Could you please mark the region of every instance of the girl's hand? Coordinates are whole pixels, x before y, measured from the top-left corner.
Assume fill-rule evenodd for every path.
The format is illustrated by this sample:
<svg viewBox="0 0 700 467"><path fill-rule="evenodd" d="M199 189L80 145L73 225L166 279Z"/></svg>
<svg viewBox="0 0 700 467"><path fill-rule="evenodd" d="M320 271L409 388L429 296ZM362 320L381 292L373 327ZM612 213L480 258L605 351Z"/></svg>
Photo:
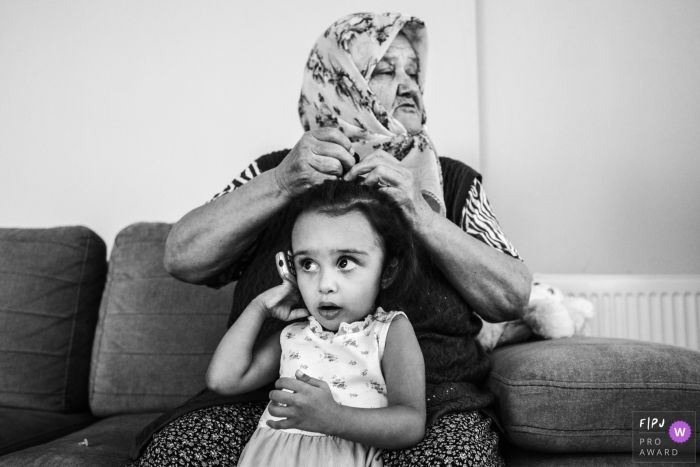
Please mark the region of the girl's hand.
<svg viewBox="0 0 700 467"><path fill-rule="evenodd" d="M275 175L279 188L291 198L301 194L309 188L326 180L333 180L339 178L354 165L354 159L350 152L352 148L350 140L336 128L322 128L305 133L290 152L275 170Z"/></svg>
<svg viewBox="0 0 700 467"><path fill-rule="evenodd" d="M277 389L270 392L271 403L269 407L270 414L276 417L283 417L287 420L267 421L268 426L275 429L283 429L294 428L307 431L329 434L337 418L334 414L341 407L333 398L330 388L326 382L313 378L297 370L295 375L297 379L285 378L278 379L275 385ZM283 389L291 390L293 393L281 390Z"/></svg>
<svg viewBox="0 0 700 467"><path fill-rule="evenodd" d="M290 321L309 316L308 310L304 308L296 308L297 305L304 302L298 289L295 285L285 279L282 284L272 288L264 292L257 297L258 303L266 318L271 317L284 321Z"/></svg>
<svg viewBox="0 0 700 467"><path fill-rule="evenodd" d="M429 225L434 212L425 200L418 186L415 182L412 172L395 158L383 150L376 150L350 169L343 178L349 181L354 180L359 176L366 176L362 184L373 186L378 185L380 191L383 191L393 198L401 208L416 230L420 230L420 226Z"/></svg>

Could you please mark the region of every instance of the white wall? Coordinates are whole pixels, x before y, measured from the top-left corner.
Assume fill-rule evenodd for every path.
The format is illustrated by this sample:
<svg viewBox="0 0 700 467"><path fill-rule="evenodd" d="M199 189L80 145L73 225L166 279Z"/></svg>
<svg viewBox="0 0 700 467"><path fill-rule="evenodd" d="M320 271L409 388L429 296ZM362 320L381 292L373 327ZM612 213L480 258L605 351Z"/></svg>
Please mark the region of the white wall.
<svg viewBox="0 0 700 467"><path fill-rule="evenodd" d="M478 2L476 21L474 1L443 1L429 5L416 0L337 2L314 0L291 2L170 1L4 0L0 4L0 227L42 227L77 224L89 225L110 244L120 228L137 221L174 221L216 193L256 155L293 145L302 132L295 112L303 65L315 38L335 19L351 11L403 11L426 20L431 44L426 100L430 131L440 152L479 167L478 108L481 122L481 167L491 202L504 228L534 271L549 273L700 273L700 99L700 3L696 0L588 0L584 2L496 0ZM477 103L475 20L478 24L479 107Z"/></svg>
<svg viewBox="0 0 700 467"><path fill-rule="evenodd" d="M118 230L136 221L176 221L187 211L207 201L259 154L292 146L302 134L296 111L303 67L315 39L336 19L354 11L401 11L424 19L431 43L426 98L430 132L440 152L478 166L478 141L475 56L474 1L442 1L437 9L417 0L333 2L320 0L239 2L235 1L192 1L4 0L0 4L0 227L44 227L79 224L90 226L111 245Z"/></svg>
<svg viewBox="0 0 700 467"><path fill-rule="evenodd" d="M592 0L569 2L553 0L481 0L477 4L482 160L486 191L507 234L534 271L550 273L700 273L700 3L696 0Z"/></svg>

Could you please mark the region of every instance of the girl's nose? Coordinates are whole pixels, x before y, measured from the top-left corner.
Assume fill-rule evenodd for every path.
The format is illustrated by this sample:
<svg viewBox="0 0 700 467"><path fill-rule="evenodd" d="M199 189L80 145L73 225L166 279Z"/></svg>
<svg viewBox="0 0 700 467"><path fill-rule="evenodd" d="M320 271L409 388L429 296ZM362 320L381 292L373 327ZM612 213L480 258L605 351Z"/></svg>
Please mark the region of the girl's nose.
<svg viewBox="0 0 700 467"><path fill-rule="evenodd" d="M333 293L337 292L337 282L335 279L335 275L331 272L322 272L319 279L319 292L323 294Z"/></svg>

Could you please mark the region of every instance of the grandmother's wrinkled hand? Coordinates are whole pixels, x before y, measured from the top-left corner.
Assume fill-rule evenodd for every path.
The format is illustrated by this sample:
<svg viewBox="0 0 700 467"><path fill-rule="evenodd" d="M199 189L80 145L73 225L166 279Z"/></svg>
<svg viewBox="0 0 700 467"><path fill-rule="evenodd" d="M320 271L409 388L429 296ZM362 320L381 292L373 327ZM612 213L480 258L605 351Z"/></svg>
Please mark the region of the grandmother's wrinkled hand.
<svg viewBox="0 0 700 467"><path fill-rule="evenodd" d="M333 180L339 178L354 165L355 161L351 154L352 148L350 140L336 128L321 128L305 133L290 152L275 170L275 176L280 189L290 197L298 196L308 189L327 180Z"/></svg>
<svg viewBox="0 0 700 467"><path fill-rule="evenodd" d="M373 186L379 186L379 190L385 192L395 200L414 227L418 230L429 223L434 213L423 197L411 171L390 154L382 150L376 150L357 163L342 177L349 181L364 177L362 184Z"/></svg>

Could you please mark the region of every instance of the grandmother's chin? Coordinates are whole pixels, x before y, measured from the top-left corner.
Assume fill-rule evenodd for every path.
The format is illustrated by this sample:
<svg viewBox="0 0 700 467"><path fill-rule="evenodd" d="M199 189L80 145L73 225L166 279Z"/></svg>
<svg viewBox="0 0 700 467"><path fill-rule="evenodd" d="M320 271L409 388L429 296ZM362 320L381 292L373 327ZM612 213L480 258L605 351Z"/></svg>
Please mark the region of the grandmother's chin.
<svg viewBox="0 0 700 467"><path fill-rule="evenodd" d="M422 115L413 107L409 107L403 106L396 109L393 115L404 127L410 135L416 135L422 131Z"/></svg>

